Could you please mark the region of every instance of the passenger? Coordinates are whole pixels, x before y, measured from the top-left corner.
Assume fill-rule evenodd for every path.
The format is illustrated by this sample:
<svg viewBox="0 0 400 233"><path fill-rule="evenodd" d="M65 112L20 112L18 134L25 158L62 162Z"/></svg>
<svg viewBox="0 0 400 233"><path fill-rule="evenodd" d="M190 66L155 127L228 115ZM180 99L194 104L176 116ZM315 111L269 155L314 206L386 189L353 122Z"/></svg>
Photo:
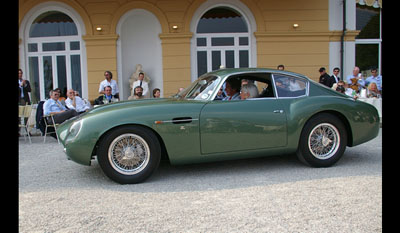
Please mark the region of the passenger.
<svg viewBox="0 0 400 233"><path fill-rule="evenodd" d="M248 83L248 84L243 85L240 92L240 96L242 100L248 99L249 98L257 98L259 94L258 91L257 87L253 84L252 83Z"/></svg>
<svg viewBox="0 0 400 233"><path fill-rule="evenodd" d="M289 77L289 90L293 92L293 91L297 91L302 90L302 89L299 84L300 83L296 82L296 79L291 77L290 79Z"/></svg>

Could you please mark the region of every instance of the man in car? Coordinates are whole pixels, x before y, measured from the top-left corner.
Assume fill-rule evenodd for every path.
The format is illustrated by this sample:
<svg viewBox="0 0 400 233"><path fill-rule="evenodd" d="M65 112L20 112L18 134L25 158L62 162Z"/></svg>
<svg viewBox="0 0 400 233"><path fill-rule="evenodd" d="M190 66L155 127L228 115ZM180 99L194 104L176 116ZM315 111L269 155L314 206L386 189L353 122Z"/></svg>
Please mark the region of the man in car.
<svg viewBox="0 0 400 233"><path fill-rule="evenodd" d="M240 96L241 82L239 79L231 78L226 81L226 84L225 91L227 95L228 96L223 99L223 101L237 100L240 100Z"/></svg>

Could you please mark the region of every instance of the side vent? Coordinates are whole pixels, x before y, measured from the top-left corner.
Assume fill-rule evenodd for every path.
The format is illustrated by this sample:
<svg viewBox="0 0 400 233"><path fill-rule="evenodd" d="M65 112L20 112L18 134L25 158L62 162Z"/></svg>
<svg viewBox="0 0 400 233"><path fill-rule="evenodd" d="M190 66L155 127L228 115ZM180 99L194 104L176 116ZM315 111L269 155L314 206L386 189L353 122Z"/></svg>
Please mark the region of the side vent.
<svg viewBox="0 0 400 233"><path fill-rule="evenodd" d="M191 123L192 121L192 117L179 117L177 118L173 118L172 121L173 124L178 124Z"/></svg>

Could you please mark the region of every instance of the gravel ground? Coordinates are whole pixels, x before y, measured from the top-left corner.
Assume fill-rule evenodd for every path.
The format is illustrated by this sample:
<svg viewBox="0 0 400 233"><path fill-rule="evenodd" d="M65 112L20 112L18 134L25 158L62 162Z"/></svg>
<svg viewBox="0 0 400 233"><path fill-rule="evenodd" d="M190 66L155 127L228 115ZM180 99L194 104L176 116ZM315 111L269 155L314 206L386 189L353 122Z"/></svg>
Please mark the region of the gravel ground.
<svg viewBox="0 0 400 233"><path fill-rule="evenodd" d="M175 167L163 162L154 175L144 183L133 185L119 185L109 180L102 172L96 160L90 167L79 165L67 160L60 145L50 137L48 143L43 144L40 137L33 138L33 145L20 140L19 151L19 232L26 232L382 232L382 141L381 135L368 143L352 148L347 148L344 157L334 166L330 168L317 169L304 166L292 155L276 157L194 165L179 166Z"/></svg>

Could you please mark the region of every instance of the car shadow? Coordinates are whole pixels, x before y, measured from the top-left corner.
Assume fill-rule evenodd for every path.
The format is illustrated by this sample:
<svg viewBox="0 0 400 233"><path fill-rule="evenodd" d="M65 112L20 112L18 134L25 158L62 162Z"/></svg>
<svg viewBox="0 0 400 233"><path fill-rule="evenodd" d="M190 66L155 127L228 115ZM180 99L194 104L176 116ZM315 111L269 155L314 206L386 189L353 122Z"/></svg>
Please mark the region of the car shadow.
<svg viewBox="0 0 400 233"><path fill-rule="evenodd" d="M228 161L174 166L166 161L162 161L158 169L148 179L141 183L129 185L120 185L109 179L102 172L96 160L92 165L91 172L87 171L87 175L102 183L101 187L106 189L131 192L172 192L203 191L244 188L255 186L262 186L290 182L339 177L369 175L378 175L382 173L379 167L381 160L371 161L372 157L364 157L359 154L350 151L345 153L341 160L332 167L324 168L315 168L307 166L300 162L294 154ZM376 164L375 168L371 169L371 164Z"/></svg>
<svg viewBox="0 0 400 233"><path fill-rule="evenodd" d="M140 184L121 185L111 180L104 174L96 160L92 160L91 166L83 166L67 160L64 153L59 151L63 148L55 142L43 144L42 142L36 144L22 143L20 150L20 191L48 190L73 188L94 190L99 189L110 191L133 192L176 192L233 189L301 181L340 177L382 175L382 145L380 138L370 144L347 148L345 154L334 166L327 168L312 168L301 163L294 154L247 159L174 166L163 160L156 171L146 180ZM44 145L48 151L32 155L30 151L41 151Z"/></svg>

